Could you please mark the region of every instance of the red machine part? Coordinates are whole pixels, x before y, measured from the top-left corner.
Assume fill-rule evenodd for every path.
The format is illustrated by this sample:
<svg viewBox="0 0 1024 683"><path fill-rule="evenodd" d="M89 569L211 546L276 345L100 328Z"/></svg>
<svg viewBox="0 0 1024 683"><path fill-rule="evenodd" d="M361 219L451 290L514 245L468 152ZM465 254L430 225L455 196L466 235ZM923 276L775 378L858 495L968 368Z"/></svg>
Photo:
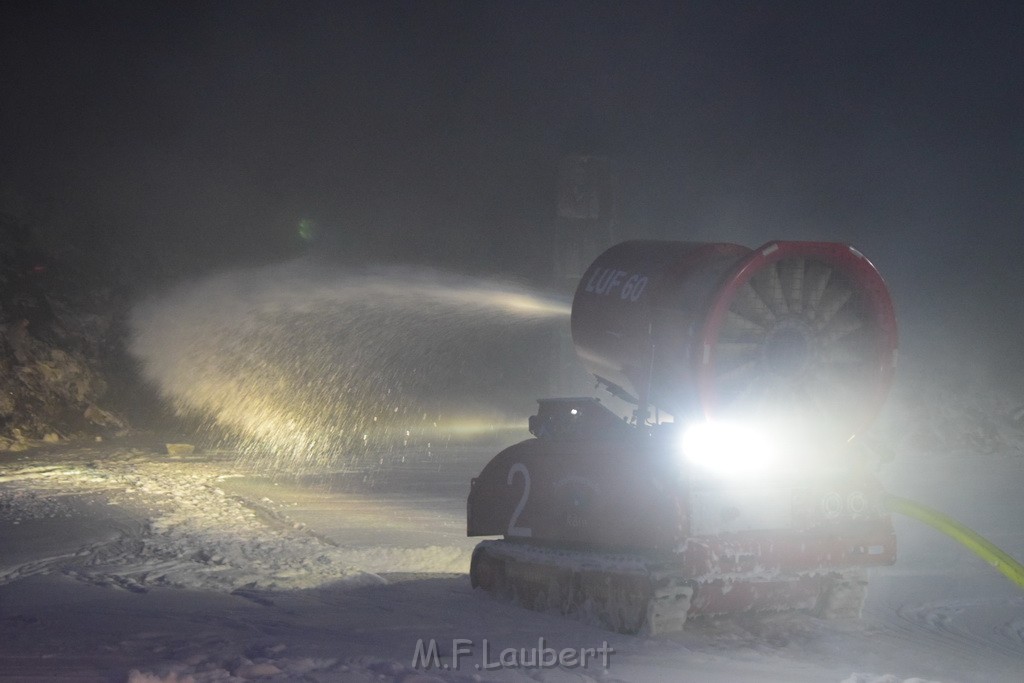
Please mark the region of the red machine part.
<svg viewBox="0 0 1024 683"><path fill-rule="evenodd" d="M841 475L796 480L762 477L735 481L693 478L670 443L647 436L605 433L598 438L557 433L513 445L492 459L472 484L468 502L467 531L469 536L505 536L505 541L486 541L477 547L470 573L473 585L513 598L524 606L586 616L596 604L597 621L612 629L633 632L647 628L657 633L680 629L688 616L777 609L813 609L823 612L855 614L863 597L862 572L869 567L893 564L897 547L892 525L882 501L882 488L875 478L854 468ZM598 406L579 402L577 416ZM845 593L853 599L835 599Z"/></svg>
<svg viewBox="0 0 1024 683"><path fill-rule="evenodd" d="M572 332L577 352L590 371L615 393L682 418L700 414L713 418L810 423L831 441L850 437L876 414L887 392L895 369L897 340L895 316L888 290L876 269L860 252L844 244L809 242L771 242L756 250L730 244L635 241L616 245L599 256L583 276L573 301Z"/></svg>
<svg viewBox="0 0 1024 683"><path fill-rule="evenodd" d="M895 553L890 522L882 501L882 488L875 477L852 468L836 474L792 480L783 476L733 480L693 479L672 441L609 437L597 438L537 438L514 444L494 457L473 481L468 500L467 531L469 536L504 536L563 547L622 553L676 553L684 550L686 571L692 579L716 574L753 572L754 557L760 566L785 571L797 571L832 566L867 566L892 562Z"/></svg>
<svg viewBox="0 0 1024 683"><path fill-rule="evenodd" d="M544 399L529 426L536 438L505 448L473 480L466 507L469 536L505 536L504 540L481 542L473 553L471 584L536 609L576 614L620 631L672 632L693 615L790 608L812 608L823 614L858 614L863 601L865 568L893 563L897 549L879 482L866 471L856 451L843 443L877 412L892 379L896 358L896 324L889 293L874 266L852 247L832 243L772 242L756 250L732 244L638 241L619 244L600 255L583 276L574 298L571 323L574 345L585 366L613 393L638 405L641 419L628 424L593 398ZM781 442L780 459L770 472L711 473L682 457L683 425L649 424L649 407L670 413L678 424L706 417L760 427L796 426L798 439ZM742 442L754 452L767 444Z"/></svg>

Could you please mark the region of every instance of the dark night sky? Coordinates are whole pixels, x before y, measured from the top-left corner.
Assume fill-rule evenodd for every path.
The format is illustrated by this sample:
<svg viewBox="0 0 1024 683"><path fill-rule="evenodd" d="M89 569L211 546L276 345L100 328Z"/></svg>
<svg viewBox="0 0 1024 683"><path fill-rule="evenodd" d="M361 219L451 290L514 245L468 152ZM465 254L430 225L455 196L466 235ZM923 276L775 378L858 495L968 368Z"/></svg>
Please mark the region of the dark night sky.
<svg viewBox="0 0 1024 683"><path fill-rule="evenodd" d="M351 261L415 261L470 270L536 274L547 260L544 243L554 218L555 167L565 150L581 146L611 157L619 185L618 237L734 240L753 246L774 238L827 238L857 243L892 282L904 317L941 316L958 292L996 301L970 318L1024 321L1018 253L1024 245L1024 5L1012 2L707 2L660 3L46 2L5 3L2 13L1 207L47 229L91 240L101 234L106 249L144 264L157 259L194 271L230 264L265 262L301 253L297 222L314 218L324 234L321 246Z"/></svg>

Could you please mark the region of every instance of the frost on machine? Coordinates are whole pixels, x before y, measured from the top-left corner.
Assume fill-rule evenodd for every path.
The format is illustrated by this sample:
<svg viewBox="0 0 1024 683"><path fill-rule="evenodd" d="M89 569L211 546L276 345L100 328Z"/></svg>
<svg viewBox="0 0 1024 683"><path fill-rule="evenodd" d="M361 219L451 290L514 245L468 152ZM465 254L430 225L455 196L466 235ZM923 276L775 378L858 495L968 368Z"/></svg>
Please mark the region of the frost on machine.
<svg viewBox="0 0 1024 683"><path fill-rule="evenodd" d="M753 610L811 609L827 616L857 616L864 601L867 567L893 564L896 550L892 524L869 456L852 437L878 412L888 390L896 363L896 323L887 287L873 265L852 247L834 243L772 242L756 250L732 244L631 241L607 249L585 272L574 295L571 332L577 353L602 388L636 406L631 420L622 419L593 397L543 399L529 426L534 437L501 451L473 481L468 500L468 535L504 537L481 542L473 552L471 584L534 609L553 610L598 622L616 631L658 633L680 630L688 617Z"/></svg>

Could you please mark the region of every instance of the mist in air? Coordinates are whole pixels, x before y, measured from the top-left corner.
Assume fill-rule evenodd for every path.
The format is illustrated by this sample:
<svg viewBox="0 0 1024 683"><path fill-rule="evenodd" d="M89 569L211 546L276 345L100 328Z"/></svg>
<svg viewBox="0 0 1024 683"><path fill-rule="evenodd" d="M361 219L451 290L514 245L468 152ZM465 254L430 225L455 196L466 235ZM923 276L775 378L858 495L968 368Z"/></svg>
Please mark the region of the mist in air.
<svg viewBox="0 0 1024 683"><path fill-rule="evenodd" d="M882 8L858 3L318 3L164 5L113 2L103 11L88 3L26 3L0 21L7 105L0 109L0 211L17 217L61 250L74 246L100 264L126 300L176 278L229 282L228 269L282 262L311 248L296 232L310 221L321 228L318 245L355 273L370 263L405 263L490 277L500 273L568 297L573 286L555 273L554 241L579 249L582 265L616 242L637 238L736 243L754 247L774 239L839 241L853 244L874 262L892 290L900 326L900 375L950 373L953 381L1003 385L1019 395L1024 384L1024 268L1024 208L1019 3L947 4L904 2ZM558 234L558 165L572 153L607 159L612 188L606 233ZM467 394L467 404L506 402L511 391L546 396L553 387L535 367L547 363L555 343L503 338L507 361L481 363L473 379L493 391ZM181 410L206 402L181 401L160 361L140 351L148 375ZM182 304L180 321L159 317L181 339L198 315ZM438 333L406 349L429 360ZM332 345L352 336L344 324L333 322ZM357 320L378 320L382 312L368 308ZM154 312L144 305L134 324Z"/></svg>
<svg viewBox="0 0 1024 683"><path fill-rule="evenodd" d="M198 419L237 448L255 466L272 465L275 470L305 471L359 464L362 457L413 445L421 447L455 438L480 436L523 427L529 404L522 378L530 376L529 367L510 367L510 358L519 360L523 347L537 347L538 336L554 338L568 330L569 303L510 284L422 269L389 267L336 270L303 260L284 264L226 272L182 284L137 306L133 312L130 348L147 377L180 414Z"/></svg>

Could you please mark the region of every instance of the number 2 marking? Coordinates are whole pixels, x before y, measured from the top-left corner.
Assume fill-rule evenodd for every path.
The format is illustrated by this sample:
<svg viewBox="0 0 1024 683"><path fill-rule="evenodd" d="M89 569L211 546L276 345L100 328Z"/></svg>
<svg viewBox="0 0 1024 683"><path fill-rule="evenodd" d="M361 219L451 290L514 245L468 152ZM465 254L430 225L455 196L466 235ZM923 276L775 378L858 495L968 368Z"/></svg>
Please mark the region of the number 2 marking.
<svg viewBox="0 0 1024 683"><path fill-rule="evenodd" d="M508 485L512 485L517 473L521 474L524 482L524 486L522 495L517 504L510 519L507 531L507 536L532 537L532 528L517 526L518 520L527 502L530 492L530 478L529 473L525 465L521 463L515 463L509 470L507 481Z"/></svg>

